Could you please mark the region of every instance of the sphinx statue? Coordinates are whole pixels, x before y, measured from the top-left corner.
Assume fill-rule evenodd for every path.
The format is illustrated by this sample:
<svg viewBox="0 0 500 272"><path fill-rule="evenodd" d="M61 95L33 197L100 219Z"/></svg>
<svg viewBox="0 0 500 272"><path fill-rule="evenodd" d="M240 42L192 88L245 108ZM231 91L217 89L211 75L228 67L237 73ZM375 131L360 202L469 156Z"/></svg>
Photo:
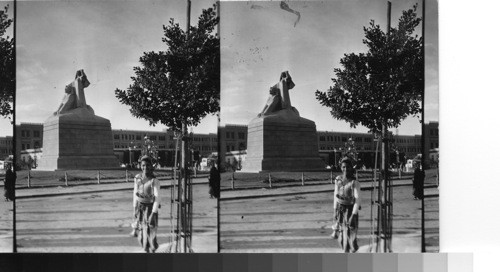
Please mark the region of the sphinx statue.
<svg viewBox="0 0 500 272"><path fill-rule="evenodd" d="M90 84L85 74L83 69L76 71L75 80L65 86L65 94L58 108L53 115L58 115L68 113L78 108L82 108L89 111L94 114L93 110L86 102L84 88L87 88Z"/></svg>
<svg viewBox="0 0 500 272"><path fill-rule="evenodd" d="M101 169L114 168L119 165L118 161L114 154L113 146L113 139L110 121L95 114L93 110L86 102L84 89L88 87L90 83L83 70L78 70L73 81L66 85L64 89L65 94L57 110L46 119L43 125L43 153L39 163L39 169L47 170L64 169Z"/></svg>
<svg viewBox="0 0 500 272"><path fill-rule="evenodd" d="M295 85L288 71L283 71L280 76L279 82L272 86L270 88L269 92L270 94L266 103L263 109L258 115L257 117L263 117L275 114L283 110L299 116L298 111L293 107L291 105L289 90L294 88Z"/></svg>
<svg viewBox="0 0 500 272"><path fill-rule="evenodd" d="M246 159L242 167L243 171L249 172L272 171L284 171L317 170L324 169L325 165L318 153L318 142L315 122L311 120L301 117L299 113L291 104L289 90L293 89L295 85L288 71L280 73L279 81L269 88L269 96L264 107L260 113L248 123L247 150Z"/></svg>

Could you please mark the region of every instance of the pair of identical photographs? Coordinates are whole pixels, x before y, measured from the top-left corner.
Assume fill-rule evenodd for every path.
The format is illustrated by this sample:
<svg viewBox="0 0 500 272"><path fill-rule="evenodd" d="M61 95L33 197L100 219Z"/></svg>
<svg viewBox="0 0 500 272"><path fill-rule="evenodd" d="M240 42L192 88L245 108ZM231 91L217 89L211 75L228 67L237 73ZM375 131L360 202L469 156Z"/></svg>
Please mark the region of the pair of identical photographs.
<svg viewBox="0 0 500 272"><path fill-rule="evenodd" d="M248 2L178 1L1 1L6 16L2 20L14 19L1 39L15 39L15 97L14 114L1 121L1 161L15 166L15 200L2 202L1 251L6 252L136 252L150 251L161 252L352 252L331 236L335 225L333 203L336 177L343 177L340 160L348 156L356 170L351 174L358 182L359 220L356 227L358 252L439 252L438 34L436 1L294 1ZM156 242L138 239L144 232L134 230L139 223L133 204L137 176L141 176L141 158L144 154L152 157L157 184L158 219L153 229L146 211L146 237L156 237ZM7 181L9 174L5 166L0 175ZM191 26L188 37L185 33L188 22ZM391 36L385 36L390 22ZM10 187L5 182L6 199Z"/></svg>

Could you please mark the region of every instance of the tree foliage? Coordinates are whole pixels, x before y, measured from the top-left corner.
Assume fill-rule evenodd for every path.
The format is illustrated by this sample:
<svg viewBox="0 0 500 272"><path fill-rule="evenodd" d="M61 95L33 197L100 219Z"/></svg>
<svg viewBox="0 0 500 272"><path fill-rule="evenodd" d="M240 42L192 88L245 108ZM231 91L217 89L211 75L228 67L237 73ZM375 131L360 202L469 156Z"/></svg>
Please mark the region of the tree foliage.
<svg viewBox="0 0 500 272"><path fill-rule="evenodd" d="M7 14L8 10L8 5L2 10L0 10L0 116L10 118L13 113L13 103L15 88L14 54L14 38L7 36L6 32L12 23L12 19L9 19Z"/></svg>
<svg viewBox="0 0 500 272"><path fill-rule="evenodd" d="M356 53L345 54L340 61L342 68L334 68L335 76L332 80L334 84L325 92L316 91L316 97L323 106L329 107L333 117L339 120L344 120L350 123L351 127L355 127L360 124L368 128L373 132L381 132L383 123L389 128L399 126L406 117L418 115L422 110L420 105L424 88L424 80L423 67L424 63L423 48L423 39L413 33L422 20L416 15L417 4L411 9L404 11L396 28L390 28L389 34L383 32L380 27L372 20L369 27L364 27L365 38L363 42L368 48L367 53Z"/></svg>
<svg viewBox="0 0 500 272"><path fill-rule="evenodd" d="M208 114L213 114L219 111L220 89L220 40L213 32L219 21L215 11L215 5L211 8L204 10L198 19L198 26L191 26L188 34L171 18L169 24L163 27L164 33L162 40L167 46L167 51L147 52L139 59L140 67L134 67L135 76L131 78L133 82L126 90L115 89L115 94L120 102L131 107L130 111L133 116L146 119L152 125L159 123L180 131L183 123L189 126L195 126Z"/></svg>

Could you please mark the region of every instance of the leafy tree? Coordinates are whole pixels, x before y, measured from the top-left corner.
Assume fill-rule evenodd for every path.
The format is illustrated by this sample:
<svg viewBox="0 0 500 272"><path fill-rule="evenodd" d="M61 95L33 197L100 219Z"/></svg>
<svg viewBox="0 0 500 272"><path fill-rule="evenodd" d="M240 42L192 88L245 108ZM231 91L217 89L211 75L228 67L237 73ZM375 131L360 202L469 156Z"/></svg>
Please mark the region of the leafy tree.
<svg viewBox="0 0 500 272"><path fill-rule="evenodd" d="M398 127L404 119L410 115L418 115L422 110L420 105L424 88L424 80L423 67L424 63L423 46L423 39L414 33L421 20L416 14L417 4L411 9L404 11L396 28L390 28L385 34L372 19L368 28L364 26L365 38L363 42L368 48L367 53L356 53L345 54L340 61L342 68L335 68L334 73L336 77L332 79L334 84L325 92L316 91L316 97L322 105L330 108L332 116L337 119L349 122L352 128L360 124L367 127L370 131L382 135L382 178L379 185L379 201L377 235L377 252L380 244L384 252L391 251L390 240L385 240L392 235L392 209L388 200L392 189L389 185L390 176L388 170L388 141L387 128Z"/></svg>
<svg viewBox="0 0 500 272"><path fill-rule="evenodd" d="M334 73L336 77L332 79L334 84L325 92L316 91L316 97L322 105L330 108L332 116L339 120L344 120L350 123L351 127L355 127L360 124L366 127L373 132L382 132L384 124L387 128L399 126L406 117L421 113L421 103L424 86L424 80L423 67L424 63L423 48L423 39L414 33L421 20L416 14L417 4L411 9L404 11L396 28L390 28L390 33L384 33L379 26L372 20L369 27L364 27L365 37L362 42L368 47L368 52L356 54L355 53L345 54L340 61L342 68L335 68Z"/></svg>
<svg viewBox="0 0 500 272"><path fill-rule="evenodd" d="M145 52L140 61L141 67L134 67L135 75L132 79L133 83L125 90L116 89L115 94L120 102L131 107L130 111L133 116L146 119L152 125L160 123L180 132L183 124L187 126L196 126L208 114L215 114L219 109L220 87L220 40L213 32L219 20L216 14L215 7L204 10L198 20L197 26L190 26L188 33L180 28L179 24L175 23L174 19L170 19L169 25L163 27L164 31L163 41L167 46L166 51L154 52Z"/></svg>
<svg viewBox="0 0 500 272"><path fill-rule="evenodd" d="M195 126L208 114L213 114L219 111L220 89L220 41L218 36L213 34L219 20L214 7L204 10L198 20L197 26L189 26L188 31L183 31L174 19L170 19L169 24L163 27L164 31L164 36L162 40L167 46L166 51L154 52L147 52L139 59L141 67L134 67L135 75L132 79L132 83L127 90L116 89L115 94L121 103L128 105L133 116L146 119L152 125L160 123L169 127L177 132L182 131L181 174L182 178L177 195L180 204L177 208L179 212L178 224L180 228L177 234L175 250L180 247L181 252L190 252L192 210L190 209L192 201L187 200L193 195L188 192L192 189L188 183L189 176L187 151L189 138L187 134L187 126ZM191 4L188 0L188 10Z"/></svg>
<svg viewBox="0 0 500 272"><path fill-rule="evenodd" d="M3 10L0 10L0 83L0 116L10 118L13 113L13 106L12 106L14 94L15 86L14 57L14 38L5 35L7 30L13 21L7 17L8 7L7 5Z"/></svg>

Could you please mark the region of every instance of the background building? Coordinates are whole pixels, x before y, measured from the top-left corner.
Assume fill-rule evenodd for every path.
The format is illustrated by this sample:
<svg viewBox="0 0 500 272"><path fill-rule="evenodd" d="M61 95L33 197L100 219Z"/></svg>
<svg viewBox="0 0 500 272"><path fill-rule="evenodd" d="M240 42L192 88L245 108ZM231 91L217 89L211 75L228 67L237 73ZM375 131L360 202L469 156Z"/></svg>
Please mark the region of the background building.
<svg viewBox="0 0 500 272"><path fill-rule="evenodd" d="M425 154L428 155L429 161L431 165L438 165L439 159L439 123L437 122L430 122L424 125L424 129L426 137L425 140L425 147L428 153L429 154Z"/></svg>
<svg viewBox="0 0 500 272"><path fill-rule="evenodd" d="M335 132L336 131L317 131L319 156L324 160L327 165L333 165L340 160L347 143L350 138L354 141L354 145L358 154L357 158L361 164L367 167L373 167L377 150L377 141L373 134L367 133ZM247 125L240 125L231 124L219 127L221 146L221 161L236 168L246 156ZM412 159L422 153L421 140L421 135L395 135L391 134L391 163L396 164L405 163L408 159ZM426 139L426 156L429 158L436 158L439 139L438 122L432 122L425 125ZM379 146L379 152L381 152L381 146Z"/></svg>
<svg viewBox="0 0 500 272"><path fill-rule="evenodd" d="M0 161L4 161L8 156L13 155L13 138L10 136L6 136L4 137L0 137Z"/></svg>
<svg viewBox="0 0 500 272"><path fill-rule="evenodd" d="M429 122L424 125L424 129L426 137L425 140L425 146L426 150L432 150L438 148L439 148L439 123L437 122Z"/></svg>
<svg viewBox="0 0 500 272"><path fill-rule="evenodd" d="M122 164L137 162L141 155L141 151L144 147L146 136L157 149L160 165L165 166L173 166L175 161L175 152L177 141L174 131L166 129L162 131L148 131L113 129L112 133L113 137L114 153ZM219 127L219 139L216 133L205 134L193 133L191 145L192 156L191 160L199 162L213 153L218 152L218 143L220 139L220 146L221 162L231 165L236 169L240 168L246 154L247 140L247 125L227 124L229 125ZM377 145L377 141L371 133L359 133L324 131L317 131L319 156L329 165L333 165L341 158L343 149L348 140L352 139L356 148L360 162L367 167L373 167ZM43 123L22 123L16 126L16 152L18 163L31 164L36 167L36 164L40 158L43 150ZM421 153L421 135L392 135L391 154L391 163L403 163L408 159L412 159ZM432 163L438 161L439 155L439 122L431 122L424 125L426 155ZM12 154L12 149L7 149L9 139L12 146L12 137L0 138L0 158L5 157ZM5 140L5 146L1 142Z"/></svg>
<svg viewBox="0 0 500 272"><path fill-rule="evenodd" d="M122 164L132 164L138 162L144 148L153 147L158 151L158 160L161 166L174 166L175 154L177 140L174 131L166 129L162 131L144 131L134 130L112 129L112 135L113 139L114 153ZM43 124L39 123L22 123L16 126L16 148L17 162L23 166L30 166L35 168L43 152ZM191 151L193 152L192 161L200 161L202 157L207 157L213 152L217 152L217 134L213 133L207 134L192 133Z"/></svg>

